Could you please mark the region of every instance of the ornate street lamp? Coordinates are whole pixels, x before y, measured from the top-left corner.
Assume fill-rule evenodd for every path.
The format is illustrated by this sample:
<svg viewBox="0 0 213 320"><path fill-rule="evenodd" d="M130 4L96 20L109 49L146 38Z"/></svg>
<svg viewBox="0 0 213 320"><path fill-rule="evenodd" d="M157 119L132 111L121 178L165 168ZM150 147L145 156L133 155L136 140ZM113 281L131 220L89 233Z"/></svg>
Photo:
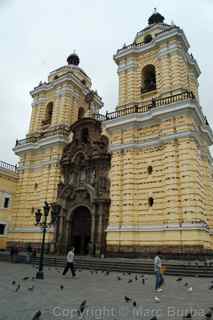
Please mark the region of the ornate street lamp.
<svg viewBox="0 0 213 320"><path fill-rule="evenodd" d="M35 214L36 225L41 227L43 234L41 246L40 257L39 265L39 269L37 273L36 274L36 278L39 279L44 279L43 266L44 251L45 239L47 228L51 225L47 223L47 218L49 213L50 207L50 205L45 201L43 208L44 213L42 214L41 210L39 209L38 208ZM43 216L43 220L41 221L42 216Z"/></svg>

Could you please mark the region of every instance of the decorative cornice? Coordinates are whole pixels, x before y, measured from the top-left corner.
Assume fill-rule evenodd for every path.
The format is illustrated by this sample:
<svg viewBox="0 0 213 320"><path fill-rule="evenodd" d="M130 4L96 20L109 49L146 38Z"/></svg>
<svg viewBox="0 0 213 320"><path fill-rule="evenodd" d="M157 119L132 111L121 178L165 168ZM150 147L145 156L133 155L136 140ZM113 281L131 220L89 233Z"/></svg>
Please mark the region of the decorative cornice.
<svg viewBox="0 0 213 320"><path fill-rule="evenodd" d="M62 84L66 81L71 81L85 94L89 92L89 89L85 87L82 83L73 73L70 72L62 76L58 79L50 82L48 83L44 83L39 86L35 88L29 93L33 96L32 97L37 94L43 92L48 92L48 91L53 89L57 86Z"/></svg>
<svg viewBox="0 0 213 320"><path fill-rule="evenodd" d="M134 45L130 47L124 48L119 51L114 55L114 59L117 64L119 59L131 53L140 53L145 52L148 50L152 49L158 44L174 36L180 36L183 41L183 42L186 49L187 51L189 47L189 45L188 41L182 29L178 28L174 28L159 34L156 38L154 38L152 42L144 45L142 46L134 46Z"/></svg>
<svg viewBox="0 0 213 320"><path fill-rule="evenodd" d="M11 171L3 168L0 168L0 175L3 176L7 177L9 179L16 181L18 178L18 168L17 166L16 172Z"/></svg>
<svg viewBox="0 0 213 320"><path fill-rule="evenodd" d="M111 144L110 149L111 152L116 151L130 149L141 149L153 146L160 145L164 144L175 139L186 138L190 138L188 137L194 138L199 144L200 142L200 138L199 140L197 132L189 131L185 131L187 132L181 132L173 134L168 135L164 137L154 138L149 139L149 140L142 143L136 143L138 142L133 143L123 144Z"/></svg>
<svg viewBox="0 0 213 320"><path fill-rule="evenodd" d="M199 122L199 126L200 132L196 132L201 134L205 134L208 144L211 145L213 144L213 133L210 127L205 124L205 118L202 112L201 108L197 103L191 102L179 102L172 104L150 109L150 111L142 113L132 113L126 116L120 117L105 121L103 121L102 125L105 130L113 131L111 130L127 127L134 127L142 125L143 126L151 121L151 122L156 121L163 121L163 117L167 118L177 113L184 113L189 111L193 112Z"/></svg>
<svg viewBox="0 0 213 320"><path fill-rule="evenodd" d="M28 143L21 145L17 145L15 148L14 146L13 150L17 156L18 155L24 152L31 150L36 150L42 147L44 147L57 144L66 144L68 141L68 137L66 137L63 135L58 135L56 136L52 136L41 139L38 141L34 143Z"/></svg>

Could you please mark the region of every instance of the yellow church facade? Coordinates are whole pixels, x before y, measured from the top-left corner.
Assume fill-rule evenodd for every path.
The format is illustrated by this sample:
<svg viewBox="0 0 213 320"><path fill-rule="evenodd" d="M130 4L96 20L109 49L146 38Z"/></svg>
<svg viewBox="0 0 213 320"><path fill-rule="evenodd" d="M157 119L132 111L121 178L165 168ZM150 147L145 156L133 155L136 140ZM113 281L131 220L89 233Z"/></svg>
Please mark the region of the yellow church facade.
<svg viewBox="0 0 213 320"><path fill-rule="evenodd" d="M0 221L6 221L8 227L0 246L9 246L15 242L21 247L29 243L38 246L41 239L41 228L35 225L35 211L43 206L44 202L58 203L61 208L58 226L49 227L47 241L54 250L64 251L71 243L77 245L79 254L87 253L88 244L98 247L101 253L115 255L127 255L154 252L160 250L166 253L204 253L213 251L213 174L212 159L209 148L213 143L213 134L200 105L198 89L199 66L189 50L189 43L182 29L177 26L164 23L164 17L155 11L145 28L137 33L132 43L119 48L113 58L118 67L119 93L119 102L114 112L101 115L99 110L104 106L101 97L92 88L91 78L79 67L79 57L75 54L70 55L67 60L68 64L51 72L47 82L41 83L31 91L33 97L30 129L25 139L16 141L14 151L20 158L19 166L13 173L13 198L9 221L0 208Z"/></svg>

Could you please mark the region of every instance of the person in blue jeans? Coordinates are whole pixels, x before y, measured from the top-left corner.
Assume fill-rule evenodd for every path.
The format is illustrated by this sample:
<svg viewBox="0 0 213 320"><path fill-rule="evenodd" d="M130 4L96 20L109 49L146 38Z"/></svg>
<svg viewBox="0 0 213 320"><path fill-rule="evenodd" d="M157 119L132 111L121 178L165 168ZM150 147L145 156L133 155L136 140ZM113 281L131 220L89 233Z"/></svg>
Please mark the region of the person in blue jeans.
<svg viewBox="0 0 213 320"><path fill-rule="evenodd" d="M161 287L164 281L161 271L161 268L162 264L160 256L160 252L158 252L154 259L154 271L156 276L155 289L158 292L164 291L163 290Z"/></svg>

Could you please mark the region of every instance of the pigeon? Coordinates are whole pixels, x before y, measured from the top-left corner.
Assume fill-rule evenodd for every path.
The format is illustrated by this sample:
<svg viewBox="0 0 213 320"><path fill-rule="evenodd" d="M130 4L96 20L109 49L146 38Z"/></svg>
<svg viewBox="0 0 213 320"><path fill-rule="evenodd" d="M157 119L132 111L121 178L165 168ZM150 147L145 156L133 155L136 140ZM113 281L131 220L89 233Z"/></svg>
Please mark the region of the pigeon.
<svg viewBox="0 0 213 320"><path fill-rule="evenodd" d="M178 282L184 280L180 277L175 280Z"/></svg>
<svg viewBox="0 0 213 320"><path fill-rule="evenodd" d="M36 312L32 319L33 320L39 320L41 316L41 314L42 314L40 310Z"/></svg>
<svg viewBox="0 0 213 320"><path fill-rule="evenodd" d="M60 289L63 290L64 288L63 284L62 286L61 284Z"/></svg>
<svg viewBox="0 0 213 320"><path fill-rule="evenodd" d="M129 278L128 283L132 283L133 281L134 280L130 279Z"/></svg>
<svg viewBox="0 0 213 320"><path fill-rule="evenodd" d="M18 292L19 291L21 287L19 283L18 286L16 288L15 292Z"/></svg>
<svg viewBox="0 0 213 320"><path fill-rule="evenodd" d="M186 313L188 314L182 318L184 319L192 319L192 313L188 312L190 313Z"/></svg>
<svg viewBox="0 0 213 320"><path fill-rule="evenodd" d="M22 280L24 281L29 280L29 277L24 277Z"/></svg>
<svg viewBox="0 0 213 320"><path fill-rule="evenodd" d="M118 275L117 280L121 281L119 280L122 280L121 277L120 278Z"/></svg>
<svg viewBox="0 0 213 320"><path fill-rule="evenodd" d="M184 287L187 287L189 285L187 281L184 285Z"/></svg>
<svg viewBox="0 0 213 320"><path fill-rule="evenodd" d="M133 307L136 307L137 305L136 301L133 301Z"/></svg>
<svg viewBox="0 0 213 320"><path fill-rule="evenodd" d="M79 307L78 313L81 314L82 314L86 306L87 302L87 300L86 300L82 301L82 302Z"/></svg>
<svg viewBox="0 0 213 320"><path fill-rule="evenodd" d="M212 317L212 313L213 312L209 311L205 314L205 318L207 319L211 319Z"/></svg>
<svg viewBox="0 0 213 320"><path fill-rule="evenodd" d="M34 286L30 287L29 286L28 291L33 291L34 290Z"/></svg>
<svg viewBox="0 0 213 320"><path fill-rule="evenodd" d="M187 291L190 292L192 292L193 288L192 290L192 287L189 287Z"/></svg>
<svg viewBox="0 0 213 320"><path fill-rule="evenodd" d="M156 296L155 295L154 300L157 304L158 303L160 302L160 298Z"/></svg>
<svg viewBox="0 0 213 320"><path fill-rule="evenodd" d="M124 297L125 301L126 303L127 301L127 303L132 300L132 299L126 296Z"/></svg>

